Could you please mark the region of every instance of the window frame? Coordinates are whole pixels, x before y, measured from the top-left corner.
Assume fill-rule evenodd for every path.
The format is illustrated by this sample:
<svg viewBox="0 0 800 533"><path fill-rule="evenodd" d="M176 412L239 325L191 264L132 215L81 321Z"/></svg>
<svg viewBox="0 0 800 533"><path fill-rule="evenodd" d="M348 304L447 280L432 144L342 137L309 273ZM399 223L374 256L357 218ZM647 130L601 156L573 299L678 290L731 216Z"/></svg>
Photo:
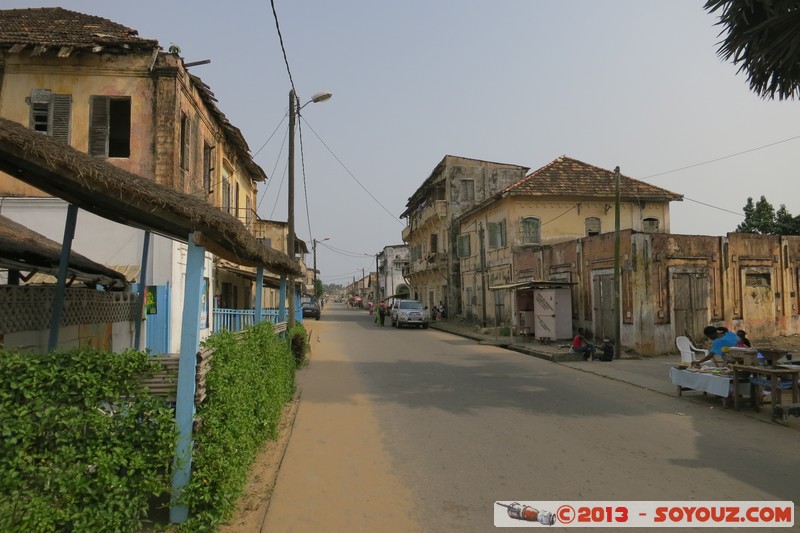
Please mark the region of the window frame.
<svg viewBox="0 0 800 533"><path fill-rule="evenodd" d="M642 219L642 233L658 233L660 224L659 218L650 216L652 217L646 217Z"/></svg>
<svg viewBox="0 0 800 533"><path fill-rule="evenodd" d="M457 257L462 258L471 257L471 237L469 233L464 234L458 235L457 240Z"/></svg>
<svg viewBox="0 0 800 533"><path fill-rule="evenodd" d="M460 179L460 200L465 201L475 201L475 179Z"/></svg>
<svg viewBox="0 0 800 533"><path fill-rule="evenodd" d="M520 221L520 237L522 245L536 245L541 244L541 218L534 216L523 216Z"/></svg>
<svg viewBox="0 0 800 533"><path fill-rule="evenodd" d="M584 221L585 227L585 235L588 236L599 235L602 231L602 223L600 217L586 217ZM592 231L590 228L590 222L596 227L596 231Z"/></svg>
<svg viewBox="0 0 800 533"><path fill-rule="evenodd" d="M70 144L71 136L71 118L72 94L60 94L54 93L49 89L32 89L27 101L29 105L29 125L30 129L50 136L66 144Z"/></svg>
<svg viewBox="0 0 800 533"><path fill-rule="evenodd" d="M488 242L488 247L492 249L504 248L507 244L506 233L506 223L505 219L502 219L497 222L487 222Z"/></svg>
<svg viewBox="0 0 800 533"><path fill-rule="evenodd" d="M128 159L131 157L131 148L132 100L130 96L91 95L88 140L88 154L99 157ZM125 115L127 119L127 133L124 137L117 134L125 128L120 128L121 114L118 108L120 103L127 103ZM123 150L118 150L123 144L127 147Z"/></svg>

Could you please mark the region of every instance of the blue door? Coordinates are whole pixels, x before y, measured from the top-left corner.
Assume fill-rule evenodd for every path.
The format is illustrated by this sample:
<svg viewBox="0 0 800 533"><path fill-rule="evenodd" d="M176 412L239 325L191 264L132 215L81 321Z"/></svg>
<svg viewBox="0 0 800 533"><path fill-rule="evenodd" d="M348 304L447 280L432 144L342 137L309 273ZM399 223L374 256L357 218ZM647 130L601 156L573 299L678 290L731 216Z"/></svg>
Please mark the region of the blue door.
<svg viewBox="0 0 800 533"><path fill-rule="evenodd" d="M145 307L146 319L146 333L145 346L153 354L162 354L169 353L170 341L170 299L169 295L170 291L170 284L165 285L147 286L150 293L146 299Z"/></svg>

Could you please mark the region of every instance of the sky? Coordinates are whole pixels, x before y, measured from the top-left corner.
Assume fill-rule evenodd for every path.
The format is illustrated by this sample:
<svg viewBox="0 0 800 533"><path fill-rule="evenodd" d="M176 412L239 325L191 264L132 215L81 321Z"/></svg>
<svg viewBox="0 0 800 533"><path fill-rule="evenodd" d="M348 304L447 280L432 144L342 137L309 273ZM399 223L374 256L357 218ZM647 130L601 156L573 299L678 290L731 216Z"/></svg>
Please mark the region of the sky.
<svg viewBox="0 0 800 533"><path fill-rule="evenodd" d="M221 111L241 130L257 162L271 179L259 188L258 214L262 219L287 220L287 113L292 82L303 104L320 90L334 93L330 101L307 104L301 111L295 178L296 234L310 244L316 239L316 260L322 282L346 284L375 268L375 256L384 246L401 244L406 202L446 154L539 168L563 154L612 171L618 165L624 175L685 195L684 201L671 203L671 233L721 236L736 229L748 197L765 197L777 208L783 203L793 215L800 215L800 101L765 100L750 91L745 74L717 56L720 28L698 0L407 0L400 2L365 0L274 0L286 61L269 0L98 2L94 0L5 0L2 8L59 7L101 16L137 30L141 37L156 39L165 50L176 44L186 62L212 61L189 69L211 87Z"/></svg>

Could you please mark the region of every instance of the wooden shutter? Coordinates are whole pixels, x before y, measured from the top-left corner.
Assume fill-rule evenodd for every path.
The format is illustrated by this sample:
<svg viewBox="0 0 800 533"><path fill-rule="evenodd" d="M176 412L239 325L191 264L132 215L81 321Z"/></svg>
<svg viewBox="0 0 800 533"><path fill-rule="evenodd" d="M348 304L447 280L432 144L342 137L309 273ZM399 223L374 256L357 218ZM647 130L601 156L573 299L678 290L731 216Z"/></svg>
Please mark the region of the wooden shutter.
<svg viewBox="0 0 800 533"><path fill-rule="evenodd" d="M90 99L90 116L89 139L89 154L96 156L106 156L108 152L108 136L109 114L109 98L101 96L92 96Z"/></svg>
<svg viewBox="0 0 800 533"><path fill-rule="evenodd" d="M71 103L71 95L55 94L52 100L52 124L51 135L56 139L68 145L70 141Z"/></svg>

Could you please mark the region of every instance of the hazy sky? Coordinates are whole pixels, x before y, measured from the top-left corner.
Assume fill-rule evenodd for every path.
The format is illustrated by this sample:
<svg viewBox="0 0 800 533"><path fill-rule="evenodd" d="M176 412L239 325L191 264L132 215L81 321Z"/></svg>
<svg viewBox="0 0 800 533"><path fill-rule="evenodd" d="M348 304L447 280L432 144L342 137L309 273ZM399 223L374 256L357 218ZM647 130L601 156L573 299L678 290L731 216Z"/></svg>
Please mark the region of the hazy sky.
<svg viewBox="0 0 800 533"><path fill-rule="evenodd" d="M745 76L717 57L717 17L705 13L699 0L502 0L406 0L402 3L376 0L274 0L294 84L303 103L320 90L332 91L333 99L303 108L301 121L304 160L296 163L296 230L301 239L330 239L317 245L317 264L324 282L346 283L375 267L374 255L386 245L401 244L405 203L446 154L539 168L563 154L610 170L619 165L623 174L685 195L685 201L672 203L672 233L722 235L740 224L746 198L765 195L777 209L783 203L794 216L800 214L797 179L800 172L800 102L762 100L749 90ZM190 68L214 91L220 109L243 133L257 161L271 178L267 187L260 188L258 213L262 218L287 220L286 149L288 94L291 87L269 1L149 0L126 2L86 0L6 1L2 8L58 6L108 18L137 30L141 37L157 39L164 49L176 43L187 62L211 59L211 64Z"/></svg>

